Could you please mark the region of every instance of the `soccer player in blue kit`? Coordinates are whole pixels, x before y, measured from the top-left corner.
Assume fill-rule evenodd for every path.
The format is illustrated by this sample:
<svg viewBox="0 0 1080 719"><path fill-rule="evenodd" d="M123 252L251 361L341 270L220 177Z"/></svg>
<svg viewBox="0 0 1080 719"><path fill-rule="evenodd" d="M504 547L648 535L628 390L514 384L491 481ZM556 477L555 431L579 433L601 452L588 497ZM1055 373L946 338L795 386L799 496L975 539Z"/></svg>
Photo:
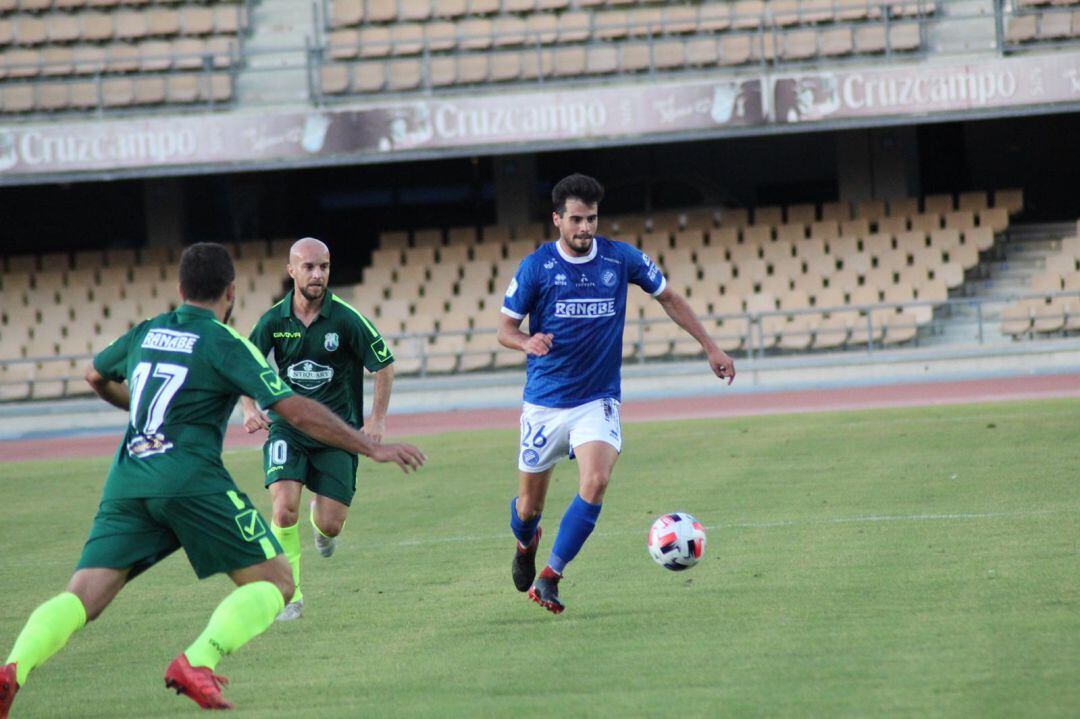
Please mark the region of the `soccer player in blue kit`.
<svg viewBox="0 0 1080 719"><path fill-rule="evenodd" d="M560 180L552 190L553 220L560 239L544 245L523 260L505 295L498 335L501 345L527 353L527 370L518 461L519 493L510 503L511 527L518 543L511 570L516 588L556 615L564 610L557 588L567 563L575 558L597 522L605 492L622 445L620 418L622 340L628 284L636 284L660 302L671 319L701 344L714 375L731 383L735 375L734 361L714 344L686 301L668 286L665 276L647 256L633 246L596 235L599 203L605 194L601 183L578 173ZM564 514L547 566L536 578L535 557L541 535L539 524L553 467L566 452L579 464L579 490ZM519 329L524 317L529 316L529 335Z"/></svg>

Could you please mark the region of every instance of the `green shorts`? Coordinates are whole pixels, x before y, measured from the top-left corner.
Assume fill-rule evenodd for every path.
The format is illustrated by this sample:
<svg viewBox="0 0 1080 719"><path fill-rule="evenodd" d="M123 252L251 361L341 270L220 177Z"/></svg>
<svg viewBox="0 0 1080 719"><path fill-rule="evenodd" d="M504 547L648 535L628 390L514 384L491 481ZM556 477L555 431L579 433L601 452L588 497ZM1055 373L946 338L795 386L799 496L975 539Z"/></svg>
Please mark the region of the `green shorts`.
<svg viewBox="0 0 1080 719"><path fill-rule="evenodd" d="M246 494L235 490L207 495L103 500L95 518L76 569L94 568L131 569L130 580L183 546L196 575L201 579L222 572L227 572L263 562L281 553L281 547Z"/></svg>
<svg viewBox="0 0 1080 719"><path fill-rule="evenodd" d="M356 474L358 466L358 455L334 448L326 447L296 433L272 427L263 449L266 478L264 483L268 487L279 480L290 480L300 482L313 492L350 506L356 491Z"/></svg>

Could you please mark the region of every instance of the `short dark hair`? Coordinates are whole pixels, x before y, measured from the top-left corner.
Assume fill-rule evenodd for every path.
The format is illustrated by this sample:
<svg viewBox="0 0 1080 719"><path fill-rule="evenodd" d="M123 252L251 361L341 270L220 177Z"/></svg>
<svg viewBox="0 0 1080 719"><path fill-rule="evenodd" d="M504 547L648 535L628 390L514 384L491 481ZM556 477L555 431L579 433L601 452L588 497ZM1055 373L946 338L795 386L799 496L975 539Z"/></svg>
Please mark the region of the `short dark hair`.
<svg viewBox="0 0 1080 719"><path fill-rule="evenodd" d="M220 299L229 285L235 278L235 271L232 260L226 248L218 243L196 243L185 249L180 259L179 276L180 291L185 300L200 302L211 302Z"/></svg>
<svg viewBox="0 0 1080 719"><path fill-rule="evenodd" d="M552 199L555 212L561 216L566 212L566 201L570 198L575 198L587 204L597 204L604 198L604 188L596 179L579 173L575 173L564 178L555 185L552 191Z"/></svg>

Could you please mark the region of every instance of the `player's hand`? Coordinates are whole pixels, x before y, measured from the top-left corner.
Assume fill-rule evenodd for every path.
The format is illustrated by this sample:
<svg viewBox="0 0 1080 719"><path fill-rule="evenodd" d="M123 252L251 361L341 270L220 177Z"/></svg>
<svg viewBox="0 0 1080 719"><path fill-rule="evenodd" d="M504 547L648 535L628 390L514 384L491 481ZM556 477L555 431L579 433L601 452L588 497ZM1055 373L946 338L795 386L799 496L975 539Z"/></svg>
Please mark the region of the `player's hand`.
<svg viewBox="0 0 1080 719"><path fill-rule="evenodd" d="M522 348L527 354L537 356L543 356L549 353L553 340L553 335L549 333L535 333L523 344Z"/></svg>
<svg viewBox="0 0 1080 719"><path fill-rule="evenodd" d="M370 418L360 430L376 443L381 443L385 434L385 419L378 419Z"/></svg>
<svg viewBox="0 0 1080 719"><path fill-rule="evenodd" d="M736 373L733 359L723 351L717 348L708 352L708 361L711 369L717 377L728 380L727 384L730 385L734 379Z"/></svg>
<svg viewBox="0 0 1080 719"><path fill-rule="evenodd" d="M426 461L426 457L420 449L412 445L403 443L399 444L376 445L370 456L374 461L382 463L389 462L395 462L407 474L420 468Z"/></svg>
<svg viewBox="0 0 1080 719"><path fill-rule="evenodd" d="M260 430L268 430L271 425L271 421L268 415L257 408L254 412L244 412L244 419L243 426L248 433L254 433Z"/></svg>

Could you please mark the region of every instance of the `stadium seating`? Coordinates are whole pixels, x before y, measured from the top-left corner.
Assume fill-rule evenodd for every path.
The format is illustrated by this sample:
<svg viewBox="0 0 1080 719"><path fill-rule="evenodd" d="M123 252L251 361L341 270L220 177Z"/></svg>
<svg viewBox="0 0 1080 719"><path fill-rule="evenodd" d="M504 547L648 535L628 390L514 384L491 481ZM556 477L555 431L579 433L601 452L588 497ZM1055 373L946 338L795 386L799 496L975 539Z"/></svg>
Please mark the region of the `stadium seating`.
<svg viewBox="0 0 1080 719"><path fill-rule="evenodd" d="M640 247L658 262L725 351L799 352L917 341L920 329L933 321L933 309L960 287L1024 203L1020 191L996 191L869 202L741 208L698 208L602 218L601 232ZM333 287L336 293L361 308L391 340L401 372L458 372L521 366L523 354L500 347L493 332L505 289L523 257L549 238L546 224L421 229L384 231L359 284ZM175 305L176 250L170 246L8 257L0 270L0 398L18 399L85 391L76 364L143 317ZM283 291L289 240L232 244L240 293L231 324L245 332ZM623 355L632 360L698 355L699 345L672 325L658 304L637 290L629 292ZM1080 243L1066 245L1074 253L1047 268L1057 272L1057 287L1080 288ZM1015 334L1031 332L1038 314L1040 332L1057 331L1049 309L1025 305L1027 324ZM1080 324L1074 303L1043 303L1059 314L1062 328Z"/></svg>
<svg viewBox="0 0 1080 719"><path fill-rule="evenodd" d="M1072 38L1080 37L1080 8L1075 0L1014 0L1011 14L1006 17L1004 38L1006 45L1016 47L1025 45L1053 43Z"/></svg>
<svg viewBox="0 0 1080 719"><path fill-rule="evenodd" d="M1000 329L1002 333L1016 339L1033 336L1043 336L1080 331L1080 235L1061 239L1059 251L1046 259L1043 272L1032 277L1029 292L1034 295L1017 301L1002 309Z"/></svg>
<svg viewBox="0 0 1080 719"><path fill-rule="evenodd" d="M920 18L935 11L935 4L926 0L735 0L709 0L699 3L658 3L653 0L588 0L571 3L561 0L329 0L325 38L321 45L320 87L324 95L357 94L488 83L496 83L628 73L662 72L717 66L810 61L855 55L915 51L923 45Z"/></svg>
<svg viewBox="0 0 1080 719"><path fill-rule="evenodd" d="M151 4L147 1L59 0L52 1L9 3L10 9L0 11L0 113L51 112L96 108L105 109L162 104L221 103L232 99L234 74L241 57L241 43L248 26L246 5L235 0L202 4L178 0Z"/></svg>

